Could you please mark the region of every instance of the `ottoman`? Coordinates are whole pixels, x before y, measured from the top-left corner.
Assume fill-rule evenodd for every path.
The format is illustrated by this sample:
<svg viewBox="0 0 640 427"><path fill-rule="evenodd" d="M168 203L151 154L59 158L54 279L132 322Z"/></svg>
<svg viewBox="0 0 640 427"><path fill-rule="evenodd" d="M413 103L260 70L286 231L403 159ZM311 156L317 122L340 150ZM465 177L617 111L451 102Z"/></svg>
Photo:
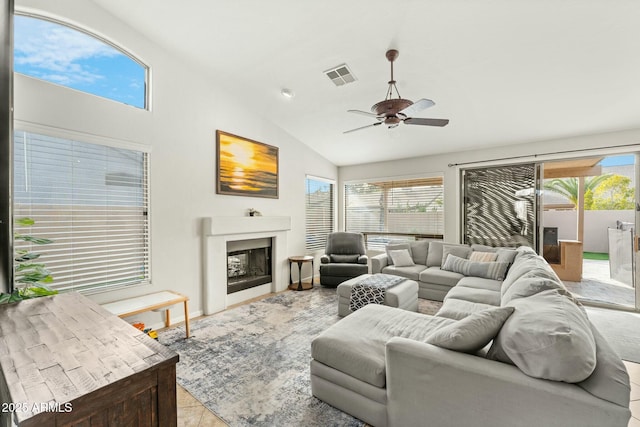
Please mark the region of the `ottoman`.
<svg viewBox="0 0 640 427"><path fill-rule="evenodd" d="M383 304L388 306L395 307L411 311L416 312L418 308L418 282L407 279L386 291L385 299ZM371 276L371 274L364 274L348 280L337 286L338 300L338 315L342 317L346 316L351 313L350 306L350 296L352 286L367 277Z"/></svg>

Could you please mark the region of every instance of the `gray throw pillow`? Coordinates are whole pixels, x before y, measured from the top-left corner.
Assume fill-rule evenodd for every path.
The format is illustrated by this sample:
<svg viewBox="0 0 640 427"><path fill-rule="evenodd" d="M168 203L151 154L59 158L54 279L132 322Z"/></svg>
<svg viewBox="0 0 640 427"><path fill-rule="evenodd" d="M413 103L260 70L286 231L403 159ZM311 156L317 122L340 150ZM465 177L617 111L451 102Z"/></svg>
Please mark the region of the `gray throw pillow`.
<svg viewBox="0 0 640 427"><path fill-rule="evenodd" d="M450 254L442 268L444 270L462 274L468 276L478 277L496 280L503 280L508 267L508 263L492 262L476 262L461 258L454 255Z"/></svg>
<svg viewBox="0 0 640 427"><path fill-rule="evenodd" d="M386 245L385 249L386 251L388 261L388 265L393 265L393 261L390 252L394 250L400 250L404 249L408 250L410 255L411 255L411 248L409 244L407 243L397 243L395 244L390 244Z"/></svg>
<svg viewBox="0 0 640 427"><path fill-rule="evenodd" d="M526 374L532 377L571 383L581 382L590 376L596 367L596 344L587 315L569 298L557 290L547 290L529 297L512 299L507 305L515 308L513 315L509 317L494 340L487 358L513 364Z"/></svg>
<svg viewBox="0 0 640 427"><path fill-rule="evenodd" d="M408 249L402 249L398 250L394 250L388 251L393 263L396 267L400 267L411 266L415 265L411 256Z"/></svg>
<svg viewBox="0 0 640 427"><path fill-rule="evenodd" d="M514 307L500 307L502 308L489 309L476 312L454 323L445 326L438 329L427 337L426 342L440 347L456 351L471 353L475 353L487 345L497 335L505 321L514 311Z"/></svg>
<svg viewBox="0 0 640 427"><path fill-rule="evenodd" d="M359 255L347 255L335 254L331 254L330 256L331 262L336 263L357 263L358 261Z"/></svg>
<svg viewBox="0 0 640 427"><path fill-rule="evenodd" d="M444 244L443 247L443 252L441 264L441 268L445 268L444 267L446 260L450 254L464 259L468 258L472 251L470 247L465 245L452 245Z"/></svg>
<svg viewBox="0 0 640 427"><path fill-rule="evenodd" d="M410 252L415 264L427 265L427 257L429 249L429 241L423 240L412 242L410 244Z"/></svg>
<svg viewBox="0 0 640 427"><path fill-rule="evenodd" d="M496 261L501 262L505 262L511 264L513 263L518 252L517 251L513 249L508 249L500 248L495 252L497 253L497 257Z"/></svg>

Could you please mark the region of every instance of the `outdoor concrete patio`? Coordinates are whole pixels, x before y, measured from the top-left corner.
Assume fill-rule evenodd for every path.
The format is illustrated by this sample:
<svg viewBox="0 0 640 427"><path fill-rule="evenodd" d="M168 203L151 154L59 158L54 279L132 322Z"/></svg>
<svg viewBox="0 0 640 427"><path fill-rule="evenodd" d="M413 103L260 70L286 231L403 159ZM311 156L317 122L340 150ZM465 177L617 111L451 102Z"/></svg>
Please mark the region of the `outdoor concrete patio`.
<svg viewBox="0 0 640 427"><path fill-rule="evenodd" d="M562 281L570 292L582 300L606 303L631 307L635 307L635 289L632 287L610 278L609 261L603 260L591 260L585 259L583 262L583 278L581 282Z"/></svg>

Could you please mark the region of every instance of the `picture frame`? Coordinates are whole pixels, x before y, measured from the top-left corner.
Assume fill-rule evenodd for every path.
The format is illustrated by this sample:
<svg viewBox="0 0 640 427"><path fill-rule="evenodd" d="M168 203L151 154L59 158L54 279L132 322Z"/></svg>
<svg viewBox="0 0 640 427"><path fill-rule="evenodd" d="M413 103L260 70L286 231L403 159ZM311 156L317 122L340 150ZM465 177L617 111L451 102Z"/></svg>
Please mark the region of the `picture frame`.
<svg viewBox="0 0 640 427"><path fill-rule="evenodd" d="M277 147L226 132L217 129L216 134L216 154L217 176L216 194L269 198L279 198L279 148Z"/></svg>

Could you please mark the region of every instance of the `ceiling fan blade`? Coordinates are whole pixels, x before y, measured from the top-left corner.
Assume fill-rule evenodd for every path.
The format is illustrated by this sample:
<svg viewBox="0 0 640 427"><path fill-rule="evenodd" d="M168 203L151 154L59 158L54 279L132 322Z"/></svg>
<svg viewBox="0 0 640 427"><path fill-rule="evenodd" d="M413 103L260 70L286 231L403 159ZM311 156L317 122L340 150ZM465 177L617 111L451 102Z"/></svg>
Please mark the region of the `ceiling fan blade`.
<svg viewBox="0 0 640 427"><path fill-rule="evenodd" d="M404 120L404 124L417 125L436 126L441 127L445 126L449 123L449 119L440 119L420 118L408 118Z"/></svg>
<svg viewBox="0 0 640 427"><path fill-rule="evenodd" d="M363 129L380 125L382 124L382 122L378 122L369 125L353 129L346 131L342 132L345 134L349 133Z"/></svg>
<svg viewBox="0 0 640 427"><path fill-rule="evenodd" d="M415 102L411 105L400 111L398 114L401 114L407 117L412 117L416 113L433 106L436 104L432 100L423 98Z"/></svg>
<svg viewBox="0 0 640 427"><path fill-rule="evenodd" d="M347 110L348 112L368 116L366 117L371 117L378 118L378 116L376 114L360 110Z"/></svg>

